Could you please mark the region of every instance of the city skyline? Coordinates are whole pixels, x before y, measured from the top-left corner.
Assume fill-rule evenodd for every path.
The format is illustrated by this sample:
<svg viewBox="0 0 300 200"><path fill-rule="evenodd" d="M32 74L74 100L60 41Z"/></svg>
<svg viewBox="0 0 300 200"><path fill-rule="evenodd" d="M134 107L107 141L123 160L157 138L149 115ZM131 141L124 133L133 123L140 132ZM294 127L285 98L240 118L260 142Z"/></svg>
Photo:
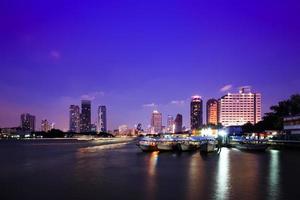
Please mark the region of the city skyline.
<svg viewBox="0 0 300 200"><path fill-rule="evenodd" d="M299 6L288 0L284 6L269 1L257 3L245 2L235 2L233 6L227 2L205 2L201 3L186 1L174 3L157 1L132 3L120 1L115 2L99 1L95 2L69 3L56 0L49 2L33 1L27 4L21 1L13 1L1 2L3 10L2 15L6 19L2 27L0 54L0 62L2 77L0 81L0 127L9 127L19 125L20 113L33 113L39 125L43 118L56 123L57 128L64 130L69 128L68 107L84 99L93 100L94 105L106 105L109 110L108 117L108 129L113 129L122 124L127 124L132 127L137 123L149 124L149 115L155 108L166 115L176 116L178 112L183 115L184 125L189 125L189 103L187 99L196 94L201 95L205 103L210 97L217 99L241 86L250 85L263 95L262 113L268 112L270 106L300 91L299 68L300 59L299 38ZM97 109L92 108L92 122L96 121ZM166 124L166 117L163 117L163 124ZM64 10L62 4L69 8Z"/></svg>
<svg viewBox="0 0 300 200"><path fill-rule="evenodd" d="M99 110L101 107L105 109L105 125L109 120L107 122L106 110L106 106L102 105L98 106L99 105L93 105L93 99L88 100L86 98L80 100L81 104L81 108L77 105L69 105L68 110L68 127L63 129L56 127L64 131L68 131L72 130L74 132L84 132L88 131L94 125L98 131ZM198 95L194 95L189 98L176 102L170 102L170 104L179 104L181 108L185 108L187 116L173 109L174 116L178 115L185 116L182 123L182 127L191 128L191 116L192 109L191 105L195 100L200 99L200 110L201 114L199 115L200 119L200 124L207 124L208 111L207 110L207 104L212 100L216 100L208 97L204 98ZM160 111L159 107L163 108L165 105L154 104L142 105L151 111L147 115L159 112L162 117L162 128L165 127L168 129L168 118L173 116L173 115L165 113ZM80 119L82 115L81 110L83 105L88 103L88 111L90 119L90 123L87 123L90 127L84 131L80 129L82 125L82 121ZM225 97L229 95L240 93L245 90L251 94L252 91L251 86L243 86L236 88L239 90L234 91L230 90L226 90L227 92L226 94L215 99L218 101ZM151 125L152 122L149 123L149 115L146 119L147 122L142 125L144 129L148 129ZM105 127L107 131L112 131L116 129L120 126L126 124L125 123L121 124L118 124L114 127L109 128ZM79 123L78 131L74 131L71 127L74 123ZM76 112L77 118L77 122L73 122L72 118L73 112ZM37 126L45 120L43 117L41 120L36 120L35 126ZM133 123L131 124L129 123L125 126L131 127L135 127L138 123ZM16 124L12 127L22 126L22 124ZM0 128L7 128L7 127L2 126L0 124ZM261 113L261 119L264 115L264 113ZM260 102L260 108L262 103L264 101ZM33 114L36 119L36 116L34 113L30 113ZM42 128L38 128L37 130L42 130ZM229 126L226 123L225 126ZM233 91L229 93L228 91ZM175 118L174 121L175 124ZM95 123L92 122L95 121Z"/></svg>

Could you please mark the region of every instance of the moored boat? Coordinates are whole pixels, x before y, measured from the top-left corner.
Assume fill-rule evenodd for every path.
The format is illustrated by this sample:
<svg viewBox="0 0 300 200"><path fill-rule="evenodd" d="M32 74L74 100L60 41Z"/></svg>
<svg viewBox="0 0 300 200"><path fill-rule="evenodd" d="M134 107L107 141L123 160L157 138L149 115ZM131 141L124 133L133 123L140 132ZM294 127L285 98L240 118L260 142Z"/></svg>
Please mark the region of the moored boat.
<svg viewBox="0 0 300 200"><path fill-rule="evenodd" d="M180 147L181 151L191 151L199 149L200 145L200 143L199 142L191 141L188 140L180 143Z"/></svg>
<svg viewBox="0 0 300 200"><path fill-rule="evenodd" d="M170 141L161 141L163 142L158 142L157 147L159 151L170 151L174 150L174 143Z"/></svg>
<svg viewBox="0 0 300 200"><path fill-rule="evenodd" d="M211 139L204 141L200 144L200 152L208 153L216 151L216 145L215 140Z"/></svg>
<svg viewBox="0 0 300 200"><path fill-rule="evenodd" d="M268 148L268 144L264 142L250 141L242 141L235 145L236 148L240 150L247 151L264 151Z"/></svg>
<svg viewBox="0 0 300 200"><path fill-rule="evenodd" d="M147 138L149 139L144 139L139 141L137 145L141 150L145 152L158 151L157 144L157 142L153 139L151 139Z"/></svg>

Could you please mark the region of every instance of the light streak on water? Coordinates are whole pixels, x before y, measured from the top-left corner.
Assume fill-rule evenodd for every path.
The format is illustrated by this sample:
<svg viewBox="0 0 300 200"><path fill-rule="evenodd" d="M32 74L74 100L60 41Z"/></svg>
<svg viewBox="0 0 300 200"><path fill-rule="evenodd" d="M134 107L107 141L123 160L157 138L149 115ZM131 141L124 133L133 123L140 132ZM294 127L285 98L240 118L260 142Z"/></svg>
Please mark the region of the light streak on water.
<svg viewBox="0 0 300 200"><path fill-rule="evenodd" d="M229 175L230 169L229 152L230 150L223 148L220 154L219 155L219 159L217 171L217 175L216 180L217 178L216 191L216 199L220 200L224 200L229 199L230 183L230 173Z"/></svg>
<svg viewBox="0 0 300 200"><path fill-rule="evenodd" d="M269 196L268 198L273 200L275 199L279 199L280 190L279 186L279 182L280 176L279 177L280 172L279 163L280 151L276 150L270 150L270 155L269 174L269 186L268 184L269 193L268 191Z"/></svg>

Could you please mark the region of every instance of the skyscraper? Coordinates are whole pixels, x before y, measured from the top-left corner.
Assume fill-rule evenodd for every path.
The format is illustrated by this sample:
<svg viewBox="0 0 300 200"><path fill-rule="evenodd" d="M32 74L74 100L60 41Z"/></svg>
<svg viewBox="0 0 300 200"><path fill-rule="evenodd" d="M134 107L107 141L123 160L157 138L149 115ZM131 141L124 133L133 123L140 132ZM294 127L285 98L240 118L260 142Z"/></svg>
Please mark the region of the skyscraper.
<svg viewBox="0 0 300 200"><path fill-rule="evenodd" d="M21 115L21 126L22 130L27 131L29 131L34 132L35 130L35 121L36 117L32 115L29 114L29 113L25 113Z"/></svg>
<svg viewBox="0 0 300 200"><path fill-rule="evenodd" d="M82 100L81 103L81 107L80 124L80 128L81 132L90 132L91 130L91 101L89 100Z"/></svg>
<svg viewBox="0 0 300 200"><path fill-rule="evenodd" d="M49 123L47 119L45 119L41 121L41 131L45 132L49 132L52 128L51 124Z"/></svg>
<svg viewBox="0 0 300 200"><path fill-rule="evenodd" d="M229 126L242 125L248 122L255 124L261 121L261 93L252 93L250 87L241 87L239 93L233 94L229 93L219 99L219 122L224 126Z"/></svg>
<svg viewBox="0 0 300 200"><path fill-rule="evenodd" d="M156 110L154 110L152 114L151 121L151 128L152 128L154 133L156 133L156 134L161 132L162 130L162 114L160 113Z"/></svg>
<svg viewBox="0 0 300 200"><path fill-rule="evenodd" d="M182 132L183 118L181 114L177 114L176 118L175 119L175 133L181 133Z"/></svg>
<svg viewBox="0 0 300 200"><path fill-rule="evenodd" d="M173 116L169 115L168 114L167 121L167 132L172 133L174 133L174 120Z"/></svg>
<svg viewBox="0 0 300 200"><path fill-rule="evenodd" d="M218 123L218 101L215 99L210 99L207 101L206 110L207 111L206 114L207 119L206 123L208 124L217 125Z"/></svg>
<svg viewBox="0 0 300 200"><path fill-rule="evenodd" d="M193 96L191 102L190 110L191 126L191 130L195 130L200 128L203 124L203 102L201 98L202 97L195 95L197 96Z"/></svg>
<svg viewBox="0 0 300 200"><path fill-rule="evenodd" d="M80 133L80 109L78 105L71 105L69 111L69 129L71 132Z"/></svg>
<svg viewBox="0 0 300 200"><path fill-rule="evenodd" d="M106 110L106 106L100 106L98 107L97 122L97 131L100 132L107 132L107 123Z"/></svg>

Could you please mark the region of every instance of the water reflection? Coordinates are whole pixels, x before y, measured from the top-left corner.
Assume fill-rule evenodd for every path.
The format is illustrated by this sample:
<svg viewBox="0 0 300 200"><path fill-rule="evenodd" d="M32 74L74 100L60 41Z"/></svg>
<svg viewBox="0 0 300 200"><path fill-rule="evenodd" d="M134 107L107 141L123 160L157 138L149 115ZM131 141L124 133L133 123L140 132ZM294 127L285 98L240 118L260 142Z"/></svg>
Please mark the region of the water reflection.
<svg viewBox="0 0 300 200"><path fill-rule="evenodd" d="M193 154L190 158L189 163L188 172L187 187L187 199L199 199L201 195L205 193L204 188L205 180L205 176L204 178L205 173L203 173L204 169L203 168L203 162L202 164L198 154Z"/></svg>
<svg viewBox="0 0 300 200"><path fill-rule="evenodd" d="M223 148L220 154L219 155L219 159L217 171L217 175L216 194L216 199L221 200L225 199L229 199L230 181L230 176L229 171L230 173L230 167L229 152L230 150Z"/></svg>
<svg viewBox="0 0 300 200"><path fill-rule="evenodd" d="M279 199L280 190L279 185L279 181L280 175L279 177L280 170L279 163L280 151L276 150L270 150L270 156L269 175L269 182L268 187L269 193L268 191L269 197L269 199Z"/></svg>
<svg viewBox="0 0 300 200"><path fill-rule="evenodd" d="M147 156L146 158L147 164L146 162L146 166L148 166L147 170L146 185L147 190L146 191L147 195L146 196L147 199L155 199L156 183L155 176L156 178L156 167L157 165L159 152L157 150L156 152L152 152L150 155L150 157Z"/></svg>
<svg viewBox="0 0 300 200"><path fill-rule="evenodd" d="M81 156L84 156L84 153L94 153L100 151L98 150L103 150L114 149L123 147L129 143L126 142L122 143L112 144L102 145L87 147L79 148L78 151L80 155L81 153Z"/></svg>

